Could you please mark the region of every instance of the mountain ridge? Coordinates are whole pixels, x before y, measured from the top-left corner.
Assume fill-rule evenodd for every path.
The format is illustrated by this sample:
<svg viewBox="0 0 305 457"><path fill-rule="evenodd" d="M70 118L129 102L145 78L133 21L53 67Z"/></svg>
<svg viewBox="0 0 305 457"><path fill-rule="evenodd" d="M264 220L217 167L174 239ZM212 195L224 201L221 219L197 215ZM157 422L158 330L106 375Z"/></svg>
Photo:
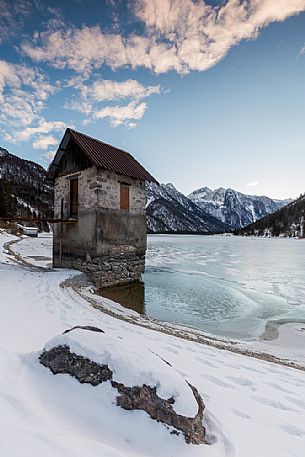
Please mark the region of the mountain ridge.
<svg viewBox="0 0 305 457"><path fill-rule="evenodd" d="M172 183L157 185L149 182L146 186L147 194L147 225L148 233L195 233L206 234L230 232L252 223L258 219L278 210L286 202L280 200L276 201L264 196L249 196L233 190L220 187L214 191L206 186L196 190L187 196L178 191ZM0 147L0 216L5 217L17 215L26 217L39 215L46 217L52 217L53 201L53 186L46 179L46 170L35 162L21 158L10 153L5 149Z"/></svg>
<svg viewBox="0 0 305 457"><path fill-rule="evenodd" d="M290 203L276 212L265 217L248 226L236 231L236 234L246 236L250 236L250 235L267 237L271 236L276 237L280 236L289 237L296 237L303 238L305 234L305 194L301 194L299 198Z"/></svg>
<svg viewBox="0 0 305 457"><path fill-rule="evenodd" d="M146 184L147 198L147 225L149 233L223 233L230 230L230 227L205 212L184 195L176 189L172 183L158 185L152 183Z"/></svg>
<svg viewBox="0 0 305 457"><path fill-rule="evenodd" d="M276 211L292 201L291 199L284 200L272 199L266 196L261 196L244 194L231 188L227 188L220 187L214 190L207 187L203 187L196 190L189 194L188 198L205 211L220 220L234 229L238 229L248 225L263 217Z"/></svg>
<svg viewBox="0 0 305 457"><path fill-rule="evenodd" d="M15 215L27 217L42 215L49 218L52 215L53 201L53 186L46 181L46 170L40 165L32 161L24 159L10 153L5 149L0 147L0 188L1 192L0 201L0 215L3 217L15 216Z"/></svg>

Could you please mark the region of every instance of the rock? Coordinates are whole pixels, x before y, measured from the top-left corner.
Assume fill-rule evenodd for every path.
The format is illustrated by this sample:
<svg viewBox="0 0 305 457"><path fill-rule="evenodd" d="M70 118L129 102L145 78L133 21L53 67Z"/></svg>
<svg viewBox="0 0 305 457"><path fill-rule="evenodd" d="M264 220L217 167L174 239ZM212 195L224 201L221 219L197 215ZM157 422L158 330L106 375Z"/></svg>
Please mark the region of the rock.
<svg viewBox="0 0 305 457"><path fill-rule="evenodd" d="M48 351L43 352L40 357L40 363L50 369L53 374L68 374L74 377L81 383L88 383L95 386L112 379L112 374L107 365L100 365L86 358L70 352L70 348L67 346L57 346Z"/></svg>
<svg viewBox="0 0 305 457"><path fill-rule="evenodd" d="M177 434L183 433L186 443L197 444L206 443L205 432L202 422L205 405L197 389L182 378L167 361L147 348L134 348L131 341L120 338L113 338L97 327L85 326L76 326L53 340L40 355L40 363L51 370L53 374L68 374L76 379L81 383L88 383L94 386L109 381L111 385L118 393L116 402L118 406L126 410L143 410L153 419L175 429L173 433ZM128 384L133 377L137 382L140 378L143 384L131 386L124 384L124 379L128 379ZM76 353L79 349L82 354L88 349L91 358L96 357L99 363ZM161 398L160 394L161 385L169 398ZM193 418L182 414L196 414ZM69 346L73 347L73 353ZM141 374L139 379L139 370Z"/></svg>
<svg viewBox="0 0 305 457"><path fill-rule="evenodd" d="M117 398L117 405L127 410L143 410L147 412L151 418L173 427L183 432L187 443L198 444L206 443L205 434L205 430L202 424L204 405L203 401L196 388L188 384L192 390L198 405L198 414L193 418L186 417L176 413L172 406L175 402L174 398L164 399L160 398L156 393L156 387L152 388L146 385L139 387L126 387L122 384L112 381L112 386L116 388L120 394Z"/></svg>

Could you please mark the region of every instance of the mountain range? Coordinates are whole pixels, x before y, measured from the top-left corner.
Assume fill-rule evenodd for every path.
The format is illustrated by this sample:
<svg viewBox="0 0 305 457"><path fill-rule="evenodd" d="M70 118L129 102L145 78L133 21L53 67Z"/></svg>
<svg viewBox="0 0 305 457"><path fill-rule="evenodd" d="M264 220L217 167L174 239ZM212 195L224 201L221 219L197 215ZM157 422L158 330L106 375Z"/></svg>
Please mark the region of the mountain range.
<svg viewBox="0 0 305 457"><path fill-rule="evenodd" d="M276 212L287 204L291 200L274 200L264 196L252 196L243 194L232 189L219 188L213 191L207 187L196 190L187 196L178 191L173 184L160 184L148 183L146 187L147 193L147 227L149 233L222 233L240 229L270 214ZM5 217L17 215L26 217L36 215L51 217L53 205L53 186L45 180L46 172L44 168L34 162L22 159L10 153L5 149L0 148L0 216Z"/></svg>
<svg viewBox="0 0 305 457"><path fill-rule="evenodd" d="M265 196L256 196L243 194L230 188L226 189L221 187L213 191L207 187L193 191L188 197L189 199L207 213L213 216L231 228L238 229L246 226L270 214L275 212L292 201L291 199L285 200L274 200Z"/></svg>
<svg viewBox="0 0 305 457"><path fill-rule="evenodd" d="M223 233L230 230L230 227L225 224L203 210L180 192L171 184L163 184L159 185L152 183L146 184L147 198L147 227L149 233Z"/></svg>

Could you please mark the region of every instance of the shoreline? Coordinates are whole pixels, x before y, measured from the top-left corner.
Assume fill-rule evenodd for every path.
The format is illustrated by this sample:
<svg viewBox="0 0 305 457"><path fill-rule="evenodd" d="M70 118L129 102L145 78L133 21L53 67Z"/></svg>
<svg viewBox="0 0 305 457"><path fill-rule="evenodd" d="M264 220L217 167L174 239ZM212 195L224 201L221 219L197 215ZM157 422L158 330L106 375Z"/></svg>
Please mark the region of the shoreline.
<svg viewBox="0 0 305 457"><path fill-rule="evenodd" d="M305 329L305 319L279 319L277 320L271 320L266 323L264 332L260 335L259 340L262 341L274 341L280 338L280 330L282 326L290 324L303 324L304 326L304 331Z"/></svg>
<svg viewBox="0 0 305 457"><path fill-rule="evenodd" d="M78 276L64 282L62 287L72 288L75 292L96 309L106 314L134 325L138 326L192 342L214 347L218 349L276 364L296 369L301 371L305 371L305 363L303 364L280 355L276 355L271 352L267 352L268 348L261 348L256 347L256 341L253 345L241 341L230 339L221 338L215 335L205 333L199 330L189 328L165 322L140 315L137 312L126 309L123 306L108 299L103 299L100 295L96 294L92 288L88 286L82 277Z"/></svg>
<svg viewBox="0 0 305 457"><path fill-rule="evenodd" d="M192 342L212 346L218 349L227 351L300 370L305 372L305 357L301 361L295 359L292 352L289 358L286 357L287 352L285 346L283 351L278 349L280 345L274 345L269 343L280 341L280 329L292 323L285 320L267 322L265 330L259 339L249 342L223 337L216 335L207 333L199 329L187 327L176 323L165 322L142 315L121 305L113 300L102 297L97 294L93 286L83 274L77 274L75 270L76 276L63 282L60 287L66 288L70 288L92 307L106 314L134 325L159 332ZM24 238L17 239L6 242L4 247L8 255L12 256L14 261L26 268L30 268L40 272L46 272L52 270L49 268L38 266L30 262L11 247L20 241ZM304 337L305 335L305 324L296 321L294 322L304 326Z"/></svg>

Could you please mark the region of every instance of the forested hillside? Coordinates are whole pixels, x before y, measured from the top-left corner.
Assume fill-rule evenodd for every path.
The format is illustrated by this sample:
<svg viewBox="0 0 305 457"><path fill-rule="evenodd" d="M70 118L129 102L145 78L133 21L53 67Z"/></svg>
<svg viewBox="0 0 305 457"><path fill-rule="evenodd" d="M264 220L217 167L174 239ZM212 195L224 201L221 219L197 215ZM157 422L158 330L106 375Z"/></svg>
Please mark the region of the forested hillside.
<svg viewBox="0 0 305 457"><path fill-rule="evenodd" d="M281 236L300 237L304 237L305 231L305 193L296 200L274 213L265 217L262 219L236 232L238 234L245 235L268 236Z"/></svg>
<svg viewBox="0 0 305 457"><path fill-rule="evenodd" d="M8 151L0 147L0 217L6 217L18 215L26 217L29 216L52 216L53 194L53 187L45 181L46 172L44 168L34 162L22 159L8 152Z"/></svg>

